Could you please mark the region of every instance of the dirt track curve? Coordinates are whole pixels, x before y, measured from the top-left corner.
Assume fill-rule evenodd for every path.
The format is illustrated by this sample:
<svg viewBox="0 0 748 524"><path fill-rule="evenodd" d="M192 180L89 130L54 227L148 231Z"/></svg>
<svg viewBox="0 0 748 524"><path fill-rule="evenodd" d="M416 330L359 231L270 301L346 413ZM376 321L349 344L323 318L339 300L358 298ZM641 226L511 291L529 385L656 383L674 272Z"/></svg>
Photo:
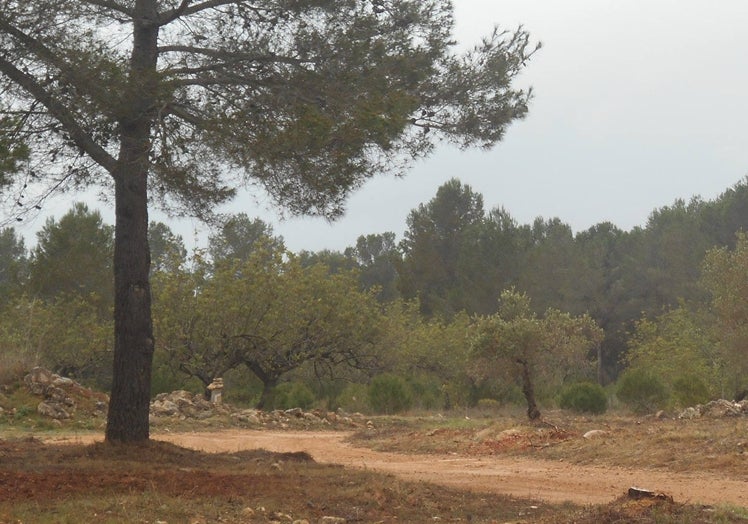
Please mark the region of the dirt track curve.
<svg viewBox="0 0 748 524"><path fill-rule="evenodd" d="M276 452L307 451L318 463L328 463L388 473L410 480L423 481L478 492L496 493L551 502L570 501L579 504L597 504L610 502L633 486L664 492L672 496L676 502L708 504L726 503L748 507L748 482L728 479L709 473L684 474L650 470L586 466L520 457L466 457L446 455L416 455L378 452L344 443L349 434L340 432L268 431L231 430L223 432L206 433L160 434L152 437L185 447L210 452L230 452L260 448Z"/></svg>

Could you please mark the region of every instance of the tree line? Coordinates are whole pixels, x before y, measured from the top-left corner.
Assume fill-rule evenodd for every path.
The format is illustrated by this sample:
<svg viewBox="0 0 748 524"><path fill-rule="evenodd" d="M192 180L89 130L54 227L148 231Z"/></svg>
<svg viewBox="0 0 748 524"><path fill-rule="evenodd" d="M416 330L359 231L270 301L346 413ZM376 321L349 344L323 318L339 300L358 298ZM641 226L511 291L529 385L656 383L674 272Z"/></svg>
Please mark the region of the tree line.
<svg viewBox="0 0 748 524"><path fill-rule="evenodd" d="M387 410L395 400L382 400L388 391L408 391L409 405L427 408L474 405L482 399L527 403L529 417L539 416L538 403L554 401L566 387L581 381L625 385L621 395L636 409L686 404L718 396L735 396L748 386L745 359L748 244L740 232L748 219L748 179L709 202L696 198L652 211L646 225L626 232L607 222L577 233L557 218L520 225L503 207L485 211L482 196L455 178L439 188L434 198L411 211L401 241L391 232L362 236L346 250L291 253L269 225L240 213L226 218L204 247L189 254L181 238L161 222L149 225L156 347L153 392L184 387L202 389L218 376L225 376L236 397L267 408L300 401L359 407L375 383L381 386L370 402ZM49 218L29 251L12 227L0 233L0 286L2 290L2 352L6 371L38 363L104 388L111 386L112 328L111 324L113 228L84 204L77 204L59 220Z"/></svg>

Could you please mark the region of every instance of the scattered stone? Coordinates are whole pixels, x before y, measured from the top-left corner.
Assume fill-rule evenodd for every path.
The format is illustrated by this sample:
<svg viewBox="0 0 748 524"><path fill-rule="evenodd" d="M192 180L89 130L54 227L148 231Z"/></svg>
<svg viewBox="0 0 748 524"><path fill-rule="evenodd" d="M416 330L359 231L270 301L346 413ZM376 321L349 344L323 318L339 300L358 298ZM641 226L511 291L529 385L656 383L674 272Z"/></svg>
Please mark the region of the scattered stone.
<svg viewBox="0 0 748 524"><path fill-rule="evenodd" d="M77 408L75 398L91 399L95 404L92 414L96 416L106 412L108 397L102 393L96 393L69 378L60 376L40 367L34 367L24 378L24 382L31 393L43 397L43 401L37 406L37 412L44 416L52 418L58 421L72 418Z"/></svg>
<svg viewBox="0 0 748 524"><path fill-rule="evenodd" d="M679 414L678 418L681 419L690 420L701 417L701 413L697 408L693 407L689 407Z"/></svg>
<svg viewBox="0 0 748 524"><path fill-rule="evenodd" d="M722 399L712 401L703 406L702 416L716 418L731 416L738 416L742 414L741 406L732 402Z"/></svg>
<svg viewBox="0 0 748 524"><path fill-rule="evenodd" d="M651 490L635 487L630 487L627 493L629 498L636 500L647 499L652 499L665 500L670 502L674 502L672 496L666 494L661 492L656 492Z"/></svg>
<svg viewBox="0 0 748 524"><path fill-rule="evenodd" d="M58 420L63 419L68 419L72 417L60 404L54 402L42 401L37 408L38 413L45 416Z"/></svg>
<svg viewBox="0 0 748 524"><path fill-rule="evenodd" d="M346 519L341 517L327 516L323 516L320 522L326 524L346 524Z"/></svg>
<svg viewBox="0 0 748 524"><path fill-rule="evenodd" d="M55 375L50 371L40 367L35 367L24 377L24 381L31 393L35 395L43 395L46 389L54 380Z"/></svg>
<svg viewBox="0 0 748 524"><path fill-rule="evenodd" d="M231 414L231 418L240 423L248 424L253 425L261 425L262 423L258 415L256 410L244 410L239 412L233 413Z"/></svg>
<svg viewBox="0 0 748 524"><path fill-rule="evenodd" d="M605 437L609 435L609 432L604 430L600 430L596 429L597 430L591 430L586 432L583 436L584 439L593 439Z"/></svg>
<svg viewBox="0 0 748 524"><path fill-rule="evenodd" d="M179 406L175 403L169 400L166 399L162 400L154 400L151 404L150 408L151 412L154 416L172 416L176 415L179 411Z"/></svg>
<svg viewBox="0 0 748 524"><path fill-rule="evenodd" d="M304 415L304 411L300 408L296 408L288 409L283 412L285 416L292 417L296 417L300 418Z"/></svg>
<svg viewBox="0 0 748 524"><path fill-rule="evenodd" d="M715 418L732 417L748 415L748 400L742 400L738 402L733 402L723 399L718 399L705 404L687 408L679 414L678 419L692 419L702 417Z"/></svg>
<svg viewBox="0 0 748 524"><path fill-rule="evenodd" d="M71 379L66 377L62 377L57 375L53 375L53 379L51 384L54 386L72 386L75 382Z"/></svg>

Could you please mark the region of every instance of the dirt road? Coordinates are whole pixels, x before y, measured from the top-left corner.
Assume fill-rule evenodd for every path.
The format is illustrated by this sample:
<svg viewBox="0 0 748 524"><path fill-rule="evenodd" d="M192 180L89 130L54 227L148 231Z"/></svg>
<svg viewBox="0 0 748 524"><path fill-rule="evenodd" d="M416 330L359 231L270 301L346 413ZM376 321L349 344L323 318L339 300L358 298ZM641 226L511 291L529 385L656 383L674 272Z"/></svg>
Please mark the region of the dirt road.
<svg viewBox="0 0 748 524"><path fill-rule="evenodd" d="M286 452L306 451L318 462L372 470L393 474L406 479L457 487L478 492L497 493L552 502L571 501L580 504L596 504L608 502L626 492L629 487L635 486L664 492L673 496L676 502L710 504L726 503L748 507L748 482L733 480L706 473L682 474L657 471L594 467L516 457L485 457L475 458L444 455L409 455L379 452L352 446L344 441L349 434L340 432L256 431L232 430L227 432L171 434L154 435L154 438L174 443L181 446L209 452L232 452L247 449L263 448L269 451Z"/></svg>

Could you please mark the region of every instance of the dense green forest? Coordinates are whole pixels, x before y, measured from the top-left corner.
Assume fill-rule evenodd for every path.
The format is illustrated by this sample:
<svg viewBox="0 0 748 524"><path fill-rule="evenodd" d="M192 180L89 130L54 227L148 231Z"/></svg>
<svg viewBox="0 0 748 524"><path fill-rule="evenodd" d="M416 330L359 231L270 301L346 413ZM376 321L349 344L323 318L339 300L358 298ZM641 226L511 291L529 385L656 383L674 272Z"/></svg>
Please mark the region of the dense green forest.
<svg viewBox="0 0 748 524"><path fill-rule="evenodd" d="M184 388L198 391L218 376L225 377L228 399L269 408L297 405L388 412L411 408L444 409L485 403L524 402L532 419L539 407L565 401L580 383L592 383L637 411L682 406L714 398L739 396L748 386L748 239L741 234L748 226L748 178L709 202L695 197L653 211L644 226L626 232L607 222L576 233L558 218L538 218L531 224L519 224L505 208L485 209L483 197L455 178L441 186L434 197L411 211L401 240L392 232L364 236L342 252L327 251L291 253L269 225L242 214L229 216L210 238L207 247L188 253L181 238L160 222L150 226L155 337L157 344L153 392ZM110 385L112 349L112 268L113 230L97 212L80 203L59 219L48 219L30 249L13 227L0 231L0 379L8 379L37 364L105 389Z"/></svg>

